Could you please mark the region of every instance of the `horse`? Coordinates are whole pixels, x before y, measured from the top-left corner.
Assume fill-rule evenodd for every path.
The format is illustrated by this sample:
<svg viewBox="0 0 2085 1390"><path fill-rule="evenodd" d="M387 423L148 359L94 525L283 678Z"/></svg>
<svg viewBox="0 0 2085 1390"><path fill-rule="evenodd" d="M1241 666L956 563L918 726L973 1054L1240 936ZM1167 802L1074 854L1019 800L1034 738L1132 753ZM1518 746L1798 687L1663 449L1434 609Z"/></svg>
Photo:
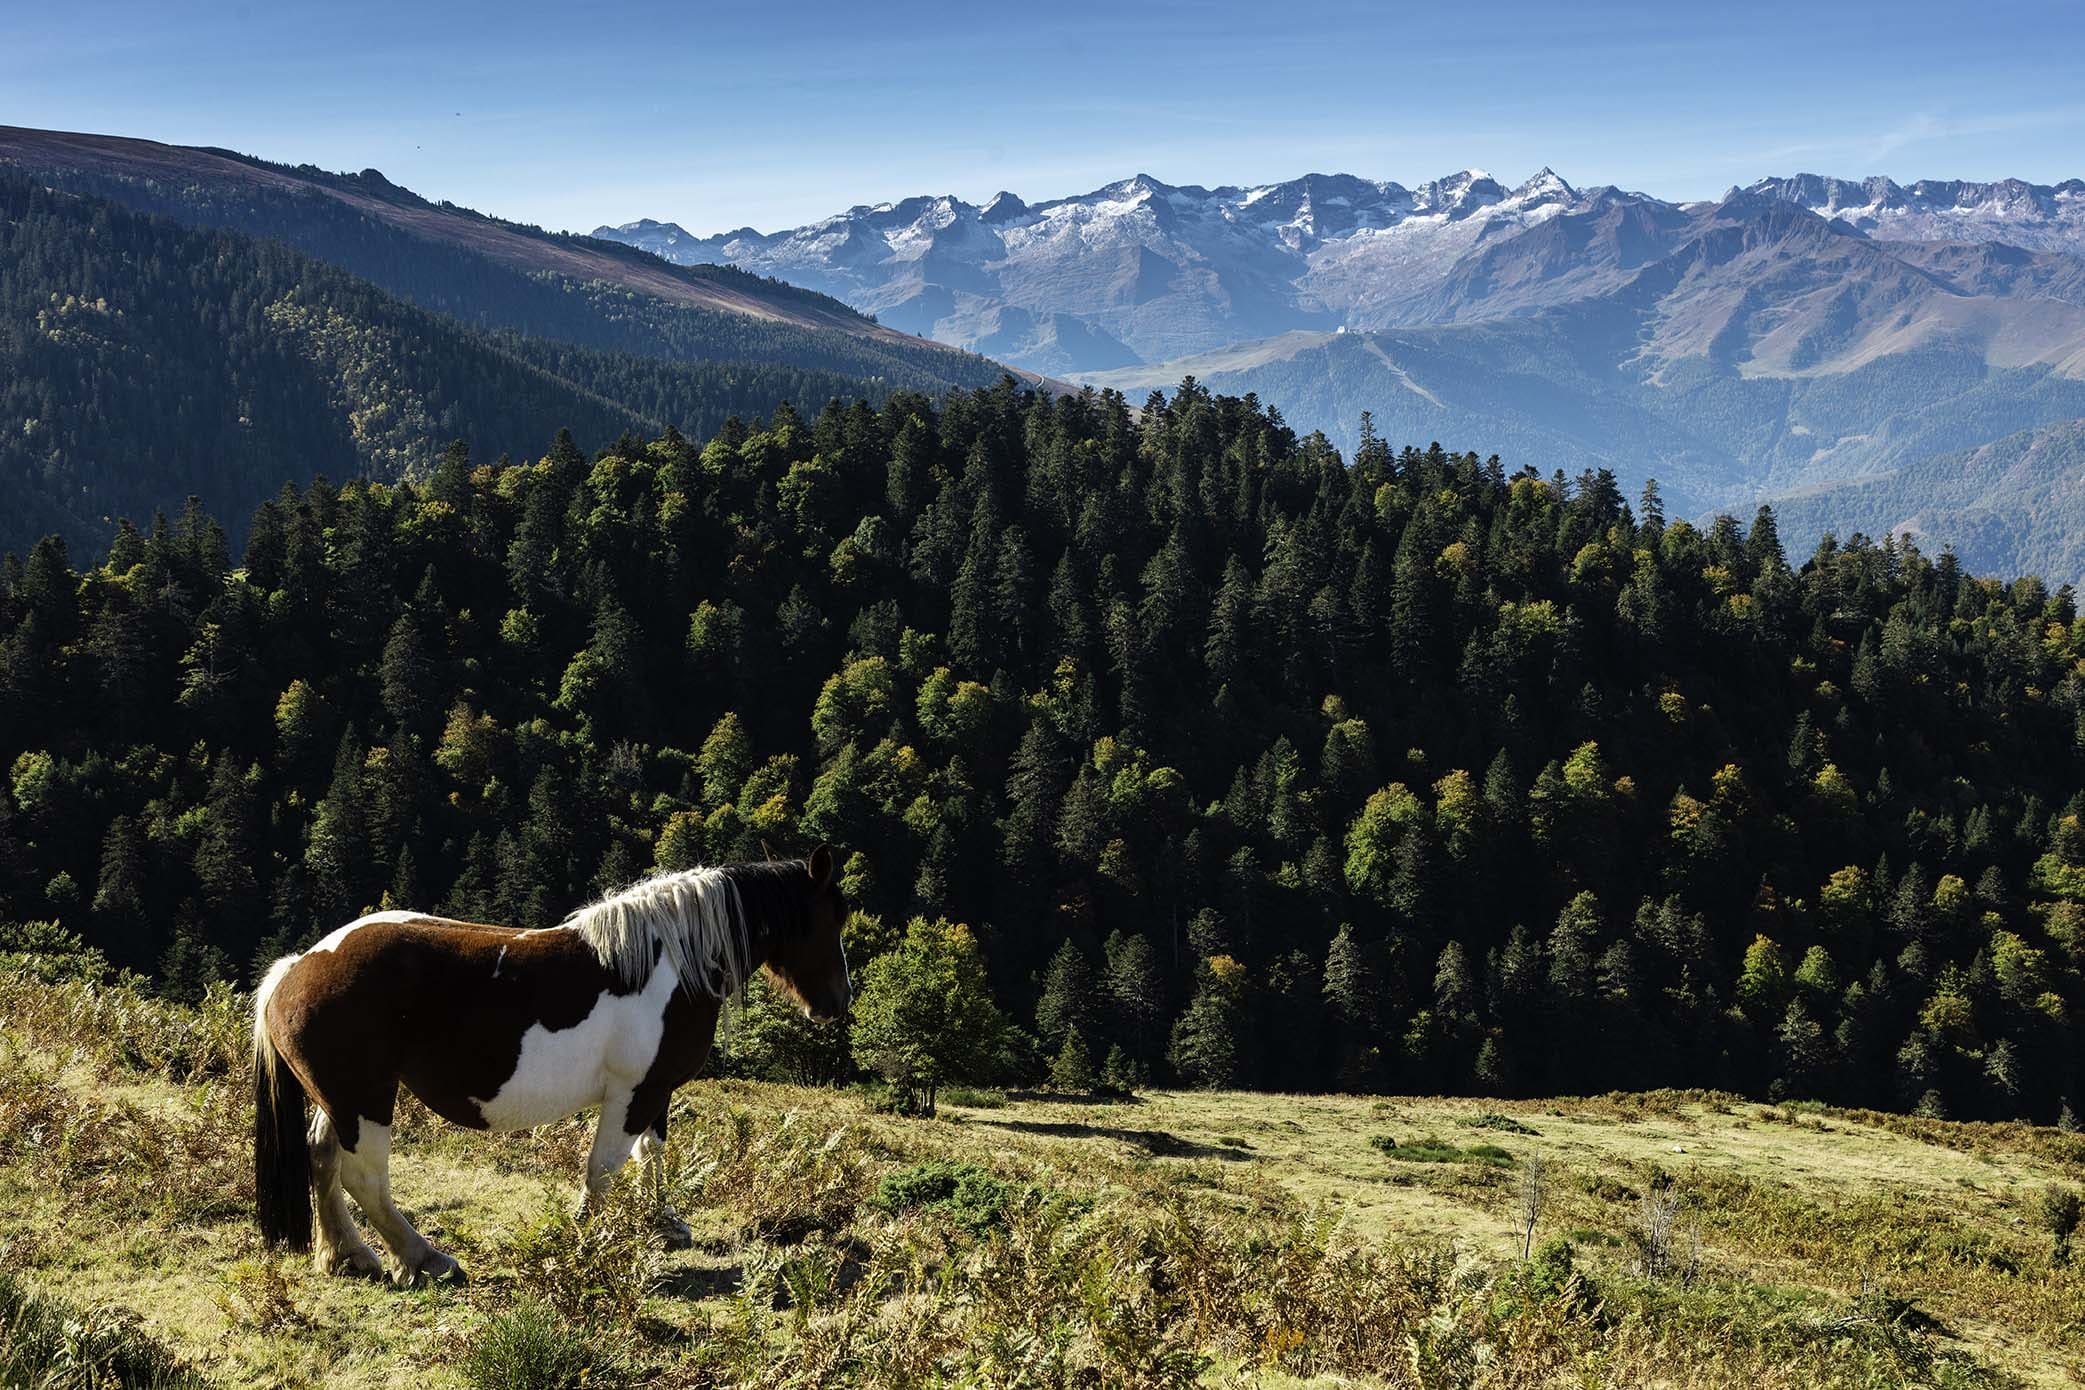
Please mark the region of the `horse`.
<svg viewBox="0 0 2085 1390"><path fill-rule="evenodd" d="M648 1174L662 1154L671 1094L701 1072L725 1004L758 968L813 1019L838 1019L852 1000L841 929L848 911L827 845L806 858L658 873L576 911L557 926L535 929L489 926L403 910L369 913L269 967L254 996L256 1220L268 1245L312 1252L321 1273L380 1275L384 1267L349 1215L348 1194L391 1250L397 1284L463 1279L459 1262L424 1239L392 1200L388 1173L395 1102L401 1083L448 1122L492 1132L531 1128L600 1107L580 1203L583 1216L634 1152ZM658 1213L670 1244L685 1247L692 1236L670 1207Z"/></svg>

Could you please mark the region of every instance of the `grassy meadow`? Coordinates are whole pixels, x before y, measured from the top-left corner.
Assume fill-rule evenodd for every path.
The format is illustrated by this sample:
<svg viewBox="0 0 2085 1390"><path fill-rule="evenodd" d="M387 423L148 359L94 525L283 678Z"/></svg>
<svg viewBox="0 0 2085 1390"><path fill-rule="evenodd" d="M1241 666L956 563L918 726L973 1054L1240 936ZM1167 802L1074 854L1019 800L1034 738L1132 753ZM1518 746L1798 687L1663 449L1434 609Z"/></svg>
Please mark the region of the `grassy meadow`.
<svg viewBox="0 0 2085 1390"><path fill-rule="evenodd" d="M2019 1125L1975 1125L1677 1093L1524 1101L1155 1092L1125 1103L958 1091L935 1120L882 1114L864 1093L715 1080L687 1088L677 1103L665 1186L697 1234L692 1251L660 1251L634 1179L585 1227L570 1216L590 1129L583 1120L504 1138L462 1132L406 1108L393 1177L402 1205L471 1272L467 1286L407 1289L315 1275L305 1259L265 1252L252 1228L244 999L225 991L191 1010L121 985L71 980L27 957L0 974L0 1385L1017 1386L2055 1386L2085 1382L2085 1272L2058 1249L2062 1192L2085 1184L2085 1137Z"/></svg>

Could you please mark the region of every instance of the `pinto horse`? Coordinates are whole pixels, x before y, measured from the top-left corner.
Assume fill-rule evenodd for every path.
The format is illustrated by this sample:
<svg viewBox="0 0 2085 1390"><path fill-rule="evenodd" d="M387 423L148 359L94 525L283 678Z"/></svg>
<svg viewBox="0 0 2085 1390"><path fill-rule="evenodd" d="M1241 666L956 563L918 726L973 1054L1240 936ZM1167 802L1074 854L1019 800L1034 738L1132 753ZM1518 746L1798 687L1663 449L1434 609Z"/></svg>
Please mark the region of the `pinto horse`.
<svg viewBox="0 0 2085 1390"><path fill-rule="evenodd" d="M575 912L559 926L524 931L392 910L361 917L268 969L255 996L255 1160L258 1224L269 1243L311 1250L322 1272L379 1273L383 1265L353 1222L344 1195L350 1195L390 1249L398 1282L462 1277L456 1260L431 1246L391 1200L389 1163L395 1100L401 1083L439 1115L459 1125L498 1132L533 1127L600 1106L581 1207L605 1192L634 1149L648 1168L662 1153L670 1094L704 1067L725 1001L761 968L812 1017L831 1020L844 1014L852 993L840 932L847 911L828 846L808 858L658 874ZM669 1209L660 1213L671 1242L687 1244L688 1228Z"/></svg>

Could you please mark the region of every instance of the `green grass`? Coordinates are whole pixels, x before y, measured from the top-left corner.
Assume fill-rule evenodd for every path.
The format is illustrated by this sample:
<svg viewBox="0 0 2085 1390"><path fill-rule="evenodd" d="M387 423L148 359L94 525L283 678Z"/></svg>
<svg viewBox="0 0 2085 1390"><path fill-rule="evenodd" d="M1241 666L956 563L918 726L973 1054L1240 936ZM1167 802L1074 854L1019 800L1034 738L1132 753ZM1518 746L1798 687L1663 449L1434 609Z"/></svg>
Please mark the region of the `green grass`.
<svg viewBox="0 0 2085 1390"><path fill-rule="evenodd" d="M12 1390L90 1390L96 1387L123 1387L127 1390L199 1390L206 1383L159 1340L141 1326L136 1313L113 1307L84 1308L27 1287L13 1275L0 1271L0 1386Z"/></svg>
<svg viewBox="0 0 2085 1390"><path fill-rule="evenodd" d="M9 1317L0 1356L42 1368L0 1377L0 1386L90 1384L49 1375L54 1335L75 1323L168 1385L997 1385L1505 1387L1548 1383L1709 1387L1984 1387L2073 1384L2085 1378L2085 1276L2054 1242L2085 1171L2076 1136L2022 1126L1977 1126L1676 1092L1527 1102L1150 1092L1131 1108L990 1093L946 1101L938 1121L878 1113L857 1094L719 1080L686 1088L673 1116L665 1186L698 1238L689 1252L657 1250L635 1184L623 1182L590 1224L570 1218L590 1130L583 1120L511 1137L465 1133L402 1106L394 1173L401 1202L471 1270L469 1286L409 1291L328 1277L261 1249L250 1228L245 1099L235 1000L180 1011L116 983L36 979L0 969L0 1209L8 1213L2 1292L43 1313ZM1643 1279L1638 1253L1648 1197L1677 1193L1686 1278ZM1549 1179L1532 1262L1517 1260L1520 1175L1538 1157Z"/></svg>

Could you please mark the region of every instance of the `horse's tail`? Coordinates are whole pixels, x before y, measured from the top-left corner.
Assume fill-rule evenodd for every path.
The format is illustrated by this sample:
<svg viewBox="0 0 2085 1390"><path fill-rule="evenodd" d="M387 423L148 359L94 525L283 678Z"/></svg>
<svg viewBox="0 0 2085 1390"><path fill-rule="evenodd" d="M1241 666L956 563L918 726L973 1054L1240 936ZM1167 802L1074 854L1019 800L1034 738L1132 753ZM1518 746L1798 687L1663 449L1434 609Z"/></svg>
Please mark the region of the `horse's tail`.
<svg viewBox="0 0 2085 1390"><path fill-rule="evenodd" d="M267 1243L302 1251L310 1248L313 1219L309 1138L306 1129L306 1097L302 1083L281 1058L267 1027L267 1007L275 990L297 957L286 957L272 964L255 992L253 1033L255 1118L254 1127L255 1194L258 1225Z"/></svg>

